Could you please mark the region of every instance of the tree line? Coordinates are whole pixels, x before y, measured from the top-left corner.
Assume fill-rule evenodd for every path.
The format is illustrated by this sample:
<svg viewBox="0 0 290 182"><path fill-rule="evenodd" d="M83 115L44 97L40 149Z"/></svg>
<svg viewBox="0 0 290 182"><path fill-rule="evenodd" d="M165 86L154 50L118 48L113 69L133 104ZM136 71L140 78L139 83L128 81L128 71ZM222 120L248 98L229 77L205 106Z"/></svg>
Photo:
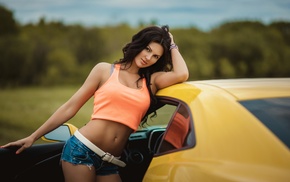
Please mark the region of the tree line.
<svg viewBox="0 0 290 182"><path fill-rule="evenodd" d="M40 85L78 84L82 83L94 65L100 62L114 62L122 57L122 47L131 40L131 37L146 25L143 24L138 27L132 27L125 23L114 25L87 27L77 24L68 25L58 21L52 21L48 22L42 17L37 23L21 25L14 19L13 14L10 10L0 5L0 88L20 86ZM208 31L202 31L195 27L181 28L172 28L171 30L179 47L180 51L184 57L188 65L190 73L190 80L231 78L276 77L290 77L290 22L282 21L273 22L267 25L257 21L236 21L234 22L226 22Z"/></svg>

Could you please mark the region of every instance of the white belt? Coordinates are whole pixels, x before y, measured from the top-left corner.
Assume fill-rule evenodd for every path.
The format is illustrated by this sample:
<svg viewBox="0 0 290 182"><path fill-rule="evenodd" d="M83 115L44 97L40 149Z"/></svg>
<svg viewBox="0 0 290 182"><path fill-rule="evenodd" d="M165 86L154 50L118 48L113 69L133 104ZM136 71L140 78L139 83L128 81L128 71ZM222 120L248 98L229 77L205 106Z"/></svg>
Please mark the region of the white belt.
<svg viewBox="0 0 290 182"><path fill-rule="evenodd" d="M96 153L96 154L100 156L102 160L107 162L112 163L116 165L121 167L125 167L127 165L124 162L118 159L109 153L107 152L105 152L99 148L86 138L77 130L76 130L74 134L75 137L77 138L85 145L90 149Z"/></svg>

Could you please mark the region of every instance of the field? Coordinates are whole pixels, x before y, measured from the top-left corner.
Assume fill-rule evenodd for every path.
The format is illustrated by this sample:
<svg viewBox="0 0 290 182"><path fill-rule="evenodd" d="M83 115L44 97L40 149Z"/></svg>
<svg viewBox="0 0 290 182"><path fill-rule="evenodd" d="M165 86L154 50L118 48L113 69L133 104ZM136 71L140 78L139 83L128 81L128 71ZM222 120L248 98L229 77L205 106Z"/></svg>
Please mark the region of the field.
<svg viewBox="0 0 290 182"><path fill-rule="evenodd" d="M29 135L44 122L46 121L53 112L67 100L71 97L74 92L79 88L75 87L51 87L46 88L42 87L34 87L32 88L8 89L0 90L0 145L4 144L11 141L16 140ZM73 124L78 127L84 125L90 118L92 110L92 104L93 102L91 98L81 109L76 116L69 121L68 122Z"/></svg>

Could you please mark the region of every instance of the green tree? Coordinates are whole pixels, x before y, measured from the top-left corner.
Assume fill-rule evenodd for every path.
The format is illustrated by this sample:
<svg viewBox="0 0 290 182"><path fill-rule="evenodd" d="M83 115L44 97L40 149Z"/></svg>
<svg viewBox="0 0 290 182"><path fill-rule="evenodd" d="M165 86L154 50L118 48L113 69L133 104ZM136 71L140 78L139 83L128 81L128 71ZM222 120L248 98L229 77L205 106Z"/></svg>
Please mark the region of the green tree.
<svg viewBox="0 0 290 182"><path fill-rule="evenodd" d="M13 13L9 10L5 8L6 7L0 5L0 23L1 21L0 28L0 36L2 35L13 34L17 33L18 29L17 24L13 16Z"/></svg>
<svg viewBox="0 0 290 182"><path fill-rule="evenodd" d="M50 52L47 56L47 67L46 71L43 75L42 80L42 84L46 85L65 84L73 84L75 79L77 75L76 74L75 75L77 66L76 63L77 63L73 54L69 51L65 49L66 48L60 49L59 48Z"/></svg>
<svg viewBox="0 0 290 182"><path fill-rule="evenodd" d="M218 28L212 31L211 47L211 51L210 58L213 59L215 76L221 78L225 76L223 70L221 61L227 60L232 66L235 71L235 77L256 77L256 70L259 66L264 61L263 48L264 38L265 38L261 32L265 32L267 28L262 24L258 22L252 22L246 21L244 22L237 22L229 23L225 24Z"/></svg>

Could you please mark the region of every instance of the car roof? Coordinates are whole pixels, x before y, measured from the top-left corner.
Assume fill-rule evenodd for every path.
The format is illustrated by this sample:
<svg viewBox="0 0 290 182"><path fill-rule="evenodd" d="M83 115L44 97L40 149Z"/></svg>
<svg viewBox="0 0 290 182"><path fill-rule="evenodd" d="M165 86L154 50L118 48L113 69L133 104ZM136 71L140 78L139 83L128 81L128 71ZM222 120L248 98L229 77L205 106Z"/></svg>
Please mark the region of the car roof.
<svg viewBox="0 0 290 182"><path fill-rule="evenodd" d="M205 90L214 88L217 90L222 90L232 95L238 100L245 100L265 98L282 97L290 97L290 78L242 78L238 79L223 79L211 80L193 81L189 81L185 83L192 85L201 89L201 90Z"/></svg>

